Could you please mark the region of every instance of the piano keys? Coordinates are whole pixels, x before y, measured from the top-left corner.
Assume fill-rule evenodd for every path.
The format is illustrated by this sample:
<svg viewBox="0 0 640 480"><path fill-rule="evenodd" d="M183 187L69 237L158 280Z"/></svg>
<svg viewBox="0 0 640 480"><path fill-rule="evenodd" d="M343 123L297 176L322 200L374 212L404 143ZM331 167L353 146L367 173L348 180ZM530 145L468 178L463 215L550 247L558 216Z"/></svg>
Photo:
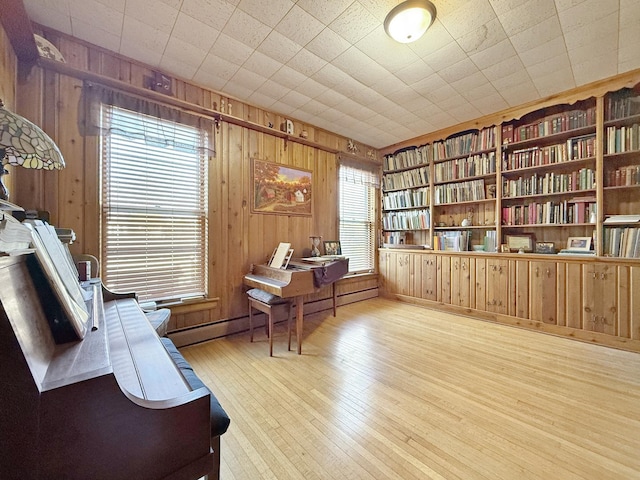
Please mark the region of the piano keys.
<svg viewBox="0 0 640 480"><path fill-rule="evenodd" d="M2 478L37 479L198 479L213 470L214 455L211 449L210 413L210 394L206 388L191 389L133 298L103 299L100 282L91 285L93 296L88 310L101 316L97 329L88 329L83 339L73 339L65 343L56 343L49 324L52 309L41 302L42 294L34 274L35 257L31 254L14 257L0 257L0 404L3 410L0 420L0 435L3 447L0 451L0 470Z"/></svg>

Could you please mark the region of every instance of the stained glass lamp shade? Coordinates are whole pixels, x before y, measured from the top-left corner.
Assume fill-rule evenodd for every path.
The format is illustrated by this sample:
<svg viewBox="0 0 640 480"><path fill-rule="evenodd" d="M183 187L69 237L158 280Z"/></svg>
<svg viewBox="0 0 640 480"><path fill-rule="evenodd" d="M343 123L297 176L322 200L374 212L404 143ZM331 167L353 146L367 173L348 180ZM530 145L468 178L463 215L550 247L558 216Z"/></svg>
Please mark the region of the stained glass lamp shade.
<svg viewBox="0 0 640 480"><path fill-rule="evenodd" d="M54 141L41 129L28 120L4 108L4 103L0 99L0 156L2 163L0 167L0 199L8 200L8 191L2 183L2 176L9 172L5 169L6 165L20 166L26 168L51 170L64 168L65 164L61 153Z"/></svg>

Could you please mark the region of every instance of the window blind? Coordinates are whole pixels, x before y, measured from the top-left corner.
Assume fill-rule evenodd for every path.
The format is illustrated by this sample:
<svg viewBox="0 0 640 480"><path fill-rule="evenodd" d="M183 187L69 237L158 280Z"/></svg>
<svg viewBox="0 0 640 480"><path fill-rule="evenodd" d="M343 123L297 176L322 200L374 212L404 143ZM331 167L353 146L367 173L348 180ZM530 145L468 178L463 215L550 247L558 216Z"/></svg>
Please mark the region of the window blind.
<svg viewBox="0 0 640 480"><path fill-rule="evenodd" d="M102 277L106 286L114 291L136 292L140 300L166 302L206 295L207 275L207 154L208 134L203 130L109 105L103 105L102 165Z"/></svg>
<svg viewBox="0 0 640 480"><path fill-rule="evenodd" d="M373 271L375 267L375 248L376 244L375 233L375 211L377 187L379 180L374 173L348 165L340 165L339 170L340 209L339 234L343 254L349 258L349 269L351 273Z"/></svg>

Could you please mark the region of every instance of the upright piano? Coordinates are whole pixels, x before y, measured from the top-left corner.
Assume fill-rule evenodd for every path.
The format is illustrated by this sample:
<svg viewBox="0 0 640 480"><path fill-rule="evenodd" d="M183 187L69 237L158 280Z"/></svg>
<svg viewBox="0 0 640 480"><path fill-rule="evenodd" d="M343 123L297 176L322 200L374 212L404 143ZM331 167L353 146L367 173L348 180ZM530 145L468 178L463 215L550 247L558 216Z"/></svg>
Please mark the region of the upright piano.
<svg viewBox="0 0 640 480"><path fill-rule="evenodd" d="M252 265L250 272L244 276L243 283L247 286L260 289L283 298L295 297L296 309L296 331L297 353L301 355L301 347L303 328L304 296L319 291L322 286L332 285L333 309L333 315L336 316L336 298L335 281L345 275L348 271L348 258L336 260L328 260L324 263L311 264L293 260L286 269L276 268L265 265Z"/></svg>
<svg viewBox="0 0 640 480"><path fill-rule="evenodd" d="M64 330L62 317L56 314L56 306L33 254L0 257L0 440L0 477L4 479L137 479L198 479L213 469L210 423L210 393L205 387L192 390L133 298L103 297L101 282L88 285L93 294L89 307L92 325L83 338L60 343L53 336Z"/></svg>

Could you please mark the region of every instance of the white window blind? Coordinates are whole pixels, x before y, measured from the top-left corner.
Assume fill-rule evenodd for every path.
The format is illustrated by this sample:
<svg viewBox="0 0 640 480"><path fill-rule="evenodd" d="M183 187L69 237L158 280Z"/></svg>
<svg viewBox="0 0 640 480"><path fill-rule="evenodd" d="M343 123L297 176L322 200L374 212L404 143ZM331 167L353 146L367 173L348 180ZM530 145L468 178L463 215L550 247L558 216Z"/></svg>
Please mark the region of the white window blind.
<svg viewBox="0 0 640 480"><path fill-rule="evenodd" d="M208 134L203 130L112 106L103 105L102 171L102 278L107 288L122 292L136 292L141 300L166 302L206 295L207 275L207 150Z"/></svg>
<svg viewBox="0 0 640 480"><path fill-rule="evenodd" d="M341 164L339 168L340 211L339 234L341 245L342 253L349 258L349 269L352 273L373 271L375 267L376 227L375 217L376 213L375 209L379 179L376 174L356 167Z"/></svg>

